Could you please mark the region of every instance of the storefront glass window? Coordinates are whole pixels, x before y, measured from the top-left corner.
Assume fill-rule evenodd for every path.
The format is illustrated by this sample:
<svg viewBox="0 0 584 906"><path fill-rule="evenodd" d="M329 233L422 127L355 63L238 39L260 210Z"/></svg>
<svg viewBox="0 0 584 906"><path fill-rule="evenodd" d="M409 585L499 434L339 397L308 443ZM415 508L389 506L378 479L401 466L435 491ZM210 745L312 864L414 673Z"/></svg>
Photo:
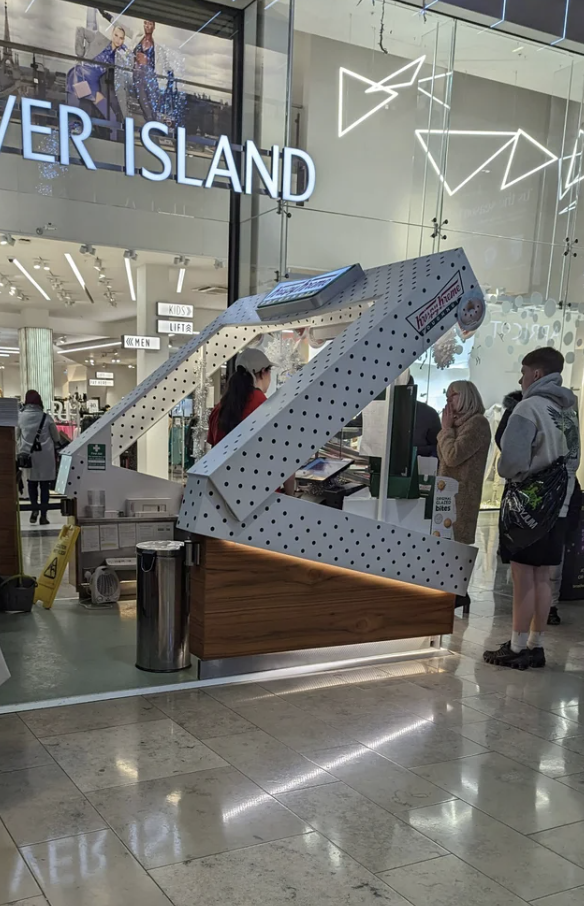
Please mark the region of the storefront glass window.
<svg viewBox="0 0 584 906"><path fill-rule="evenodd" d="M401 4L335 0L335 4L296 0L293 95L299 119L301 142L315 158L319 178L310 203L292 208L286 252L287 271L291 274L324 271L358 260L366 267L462 245L488 298L488 316L481 330L467 341L454 330L412 367L421 398L441 411L449 382L456 379L472 379L481 391L494 430L502 413L503 396L517 387L522 356L537 345L553 345L566 355L565 382L581 393L584 332L581 259L577 255L581 212L584 66L580 59L556 47L542 47L496 32L428 13L424 16ZM484 505L497 505L501 490L496 477L494 446L485 487Z"/></svg>

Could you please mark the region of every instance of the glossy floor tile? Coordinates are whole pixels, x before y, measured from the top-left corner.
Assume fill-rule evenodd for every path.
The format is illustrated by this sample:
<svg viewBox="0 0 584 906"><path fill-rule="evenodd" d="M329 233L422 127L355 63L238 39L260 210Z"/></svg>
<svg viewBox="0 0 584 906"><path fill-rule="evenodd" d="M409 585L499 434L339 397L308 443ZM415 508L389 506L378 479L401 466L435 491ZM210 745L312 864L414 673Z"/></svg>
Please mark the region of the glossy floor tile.
<svg viewBox="0 0 584 906"><path fill-rule="evenodd" d="M584 604L561 604L562 625L546 632L547 668L519 673L483 663L483 646L509 638L511 591L496 560L496 521L488 513L479 523L480 551L472 584L470 617L456 616L453 633L445 640L449 655L308 675L153 695L147 689L160 678L143 675L133 667L134 611L125 604L107 614L86 612L61 599L51 612L35 612L26 620L0 620L3 649L16 665L14 687L25 701L56 686L56 678L80 693L95 683L108 690L124 675L142 693L135 697L0 716L0 906L289 906L523 906L584 906ZM50 540L31 536L27 541L38 560ZM10 686L0 688L0 707Z"/></svg>
<svg viewBox="0 0 584 906"><path fill-rule="evenodd" d="M390 906L410 906L405 899L348 855L316 832L305 836L249 848L235 852L153 871L152 876L176 906L216 906L219 902L235 906L284 906L294 901L295 906Z"/></svg>
<svg viewBox="0 0 584 906"><path fill-rule="evenodd" d="M17 770L21 768L32 767L53 762L53 758L23 722L18 714L10 714L8 715L0 715L0 772Z"/></svg>
<svg viewBox="0 0 584 906"><path fill-rule="evenodd" d="M28 868L22 854L16 846L2 822L0 822L0 904L11 904L18 900L33 897L40 893L40 889Z"/></svg>
<svg viewBox="0 0 584 906"><path fill-rule="evenodd" d="M309 760L259 729L233 735L204 740L206 745L269 793L276 794L332 782L336 778L316 764L314 757Z"/></svg>
<svg viewBox="0 0 584 906"><path fill-rule="evenodd" d="M378 872L395 867L434 858L446 854L442 848L415 831L409 826L343 783L338 783L317 788L279 795L279 801L371 871Z"/></svg>
<svg viewBox="0 0 584 906"><path fill-rule="evenodd" d="M106 824L62 769L56 763L44 766L0 774L0 818L17 844L21 846L101 829Z"/></svg>
<svg viewBox="0 0 584 906"><path fill-rule="evenodd" d="M23 853L29 867L52 906L142 906L169 906L169 900L148 874L138 863L111 830L103 830L95 833L62 838L54 841L24 848Z"/></svg>
<svg viewBox="0 0 584 906"><path fill-rule="evenodd" d="M167 719L46 738L43 745L81 790L85 791L136 783L142 781L224 766L224 761L185 730Z"/></svg>
<svg viewBox="0 0 584 906"><path fill-rule="evenodd" d="M413 808L433 805L453 798L451 794L424 780L411 771L391 762L364 746L354 746L317 752L310 755L310 760L367 798L394 814Z"/></svg>
<svg viewBox="0 0 584 906"><path fill-rule="evenodd" d="M561 740L550 742L532 734L497 720L492 719L485 722L461 727L459 731L464 737L472 740L490 750L497 752L548 776L561 778L566 775L579 773L584 770L584 756L572 752L566 747L560 744Z"/></svg>
<svg viewBox="0 0 584 906"><path fill-rule="evenodd" d="M455 856L449 855L434 860L392 870L380 874L381 879L400 893L415 906L468 906L472 902L473 906L523 906L525 901L512 894L505 888Z"/></svg>
<svg viewBox="0 0 584 906"><path fill-rule="evenodd" d="M241 733L254 728L253 724L243 718L230 708L213 699L203 691L193 690L153 696L148 700L173 720L199 739L210 737L227 736L237 733Z"/></svg>
<svg viewBox="0 0 584 906"><path fill-rule="evenodd" d="M90 794L91 801L141 863L148 868L156 867L307 832L312 828L238 771L227 768L139 783L118 789L103 790Z"/></svg>
<svg viewBox="0 0 584 906"><path fill-rule="evenodd" d="M570 790L563 784L497 753L488 753L450 762L414 768L414 772L503 823L526 835L547 829L584 820L584 796Z"/></svg>
<svg viewBox="0 0 584 906"><path fill-rule="evenodd" d="M584 822L580 823L559 827L532 835L533 840L584 868Z"/></svg>
<svg viewBox="0 0 584 906"><path fill-rule="evenodd" d="M580 906L584 901L584 887L567 892L533 901L533 906Z"/></svg>
<svg viewBox="0 0 584 906"><path fill-rule="evenodd" d="M540 845L530 838L523 835L464 802L459 800L432 807L411 811L407 818L414 828L513 893L528 901L545 895L564 891L584 884L584 870Z"/></svg>

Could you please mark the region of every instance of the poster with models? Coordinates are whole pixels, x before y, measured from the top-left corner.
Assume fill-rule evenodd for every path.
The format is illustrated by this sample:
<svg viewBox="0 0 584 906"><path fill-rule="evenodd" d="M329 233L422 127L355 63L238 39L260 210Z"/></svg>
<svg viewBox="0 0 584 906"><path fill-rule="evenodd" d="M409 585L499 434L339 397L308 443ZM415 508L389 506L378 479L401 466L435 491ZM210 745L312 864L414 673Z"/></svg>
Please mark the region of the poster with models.
<svg viewBox="0 0 584 906"><path fill-rule="evenodd" d="M0 35L8 44L21 45L20 49L5 45L0 50L0 108L8 94L31 97L82 107L97 124L103 119L103 137L109 131L114 139L121 139L121 131L114 127L130 115L138 126L152 120L163 122L171 128L185 125L188 135L213 139L222 134L230 134L231 122L232 41L200 31L191 32L149 20L144 20L57 0L6 0Z"/></svg>

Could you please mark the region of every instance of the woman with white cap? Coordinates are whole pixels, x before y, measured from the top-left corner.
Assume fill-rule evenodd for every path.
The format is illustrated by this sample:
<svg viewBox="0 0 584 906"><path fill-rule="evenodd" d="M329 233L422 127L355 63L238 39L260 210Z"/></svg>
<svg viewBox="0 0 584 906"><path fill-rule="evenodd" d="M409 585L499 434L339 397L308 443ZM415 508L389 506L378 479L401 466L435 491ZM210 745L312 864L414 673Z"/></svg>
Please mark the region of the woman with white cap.
<svg viewBox="0 0 584 906"><path fill-rule="evenodd" d="M236 358L235 370L230 379L222 399L215 407L210 415L207 441L212 447L217 444L268 399L266 395L271 383L271 370L274 366L262 350L255 348L246 348ZM284 482L284 493L294 496L295 484L293 477Z"/></svg>
<svg viewBox="0 0 584 906"><path fill-rule="evenodd" d="M209 419L208 443L213 447L217 444L266 400L266 395L271 382L271 370L273 365L262 350L255 348L247 348L237 356L235 370L230 379L222 399L214 408Z"/></svg>

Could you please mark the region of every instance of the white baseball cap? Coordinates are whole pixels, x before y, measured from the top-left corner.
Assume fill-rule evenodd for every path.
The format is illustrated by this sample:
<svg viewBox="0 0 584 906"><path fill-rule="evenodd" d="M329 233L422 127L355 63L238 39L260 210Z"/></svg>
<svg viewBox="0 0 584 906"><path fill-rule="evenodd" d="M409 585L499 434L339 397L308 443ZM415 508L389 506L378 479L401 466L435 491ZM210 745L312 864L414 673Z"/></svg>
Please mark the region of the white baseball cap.
<svg viewBox="0 0 584 906"><path fill-rule="evenodd" d="M236 359L236 368L242 367L252 375L258 374L264 370L275 367L272 363L261 349L254 347L248 347L239 354Z"/></svg>

